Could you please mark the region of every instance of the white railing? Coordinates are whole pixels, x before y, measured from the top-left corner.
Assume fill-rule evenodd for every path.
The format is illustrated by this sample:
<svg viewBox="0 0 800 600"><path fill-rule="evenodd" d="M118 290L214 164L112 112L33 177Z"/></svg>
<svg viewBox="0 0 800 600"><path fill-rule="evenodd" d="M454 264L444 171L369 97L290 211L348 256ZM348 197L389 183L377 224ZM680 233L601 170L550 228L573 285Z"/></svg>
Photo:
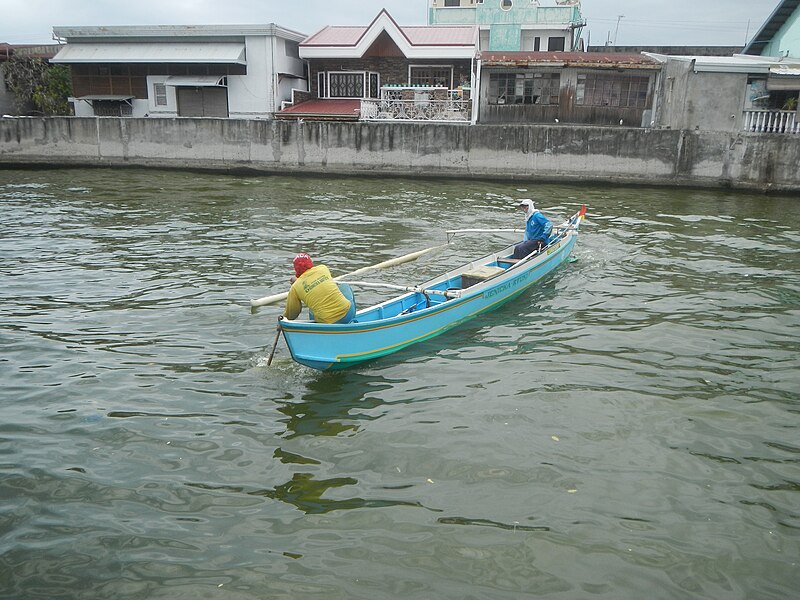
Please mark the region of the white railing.
<svg viewBox="0 0 800 600"><path fill-rule="evenodd" d="M744 113L744 121L743 130L748 132L765 133L779 133L800 134L800 119L797 119L797 111L761 110L746 110Z"/></svg>
<svg viewBox="0 0 800 600"><path fill-rule="evenodd" d="M466 122L471 121L471 109L472 105L470 100L361 100L360 120L380 120Z"/></svg>

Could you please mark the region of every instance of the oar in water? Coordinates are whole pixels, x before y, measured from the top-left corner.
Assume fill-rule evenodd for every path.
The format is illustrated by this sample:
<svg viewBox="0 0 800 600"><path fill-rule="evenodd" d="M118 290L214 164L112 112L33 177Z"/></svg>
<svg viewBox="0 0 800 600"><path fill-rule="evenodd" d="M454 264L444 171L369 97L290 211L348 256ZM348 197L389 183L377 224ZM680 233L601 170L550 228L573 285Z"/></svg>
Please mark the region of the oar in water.
<svg viewBox="0 0 800 600"><path fill-rule="evenodd" d="M273 343L271 351L267 362L267 366L270 366L272 362L276 349L282 331L279 326L278 328L275 339Z"/></svg>
<svg viewBox="0 0 800 600"><path fill-rule="evenodd" d="M336 282L371 270L391 267L414 260L427 253L445 247L446 244L443 245L437 246L418 251L399 257L387 260L371 266L361 268L349 273L333 278ZM288 296L288 292L284 292L277 294L268 296L250 301L251 307L255 308L277 303L285 300Z"/></svg>

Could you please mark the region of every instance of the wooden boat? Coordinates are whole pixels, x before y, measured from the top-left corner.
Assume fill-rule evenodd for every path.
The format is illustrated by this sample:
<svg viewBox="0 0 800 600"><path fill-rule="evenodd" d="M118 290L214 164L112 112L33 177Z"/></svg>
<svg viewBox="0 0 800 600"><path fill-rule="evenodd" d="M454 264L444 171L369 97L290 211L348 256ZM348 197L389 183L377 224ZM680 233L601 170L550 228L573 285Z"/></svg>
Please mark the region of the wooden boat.
<svg viewBox="0 0 800 600"><path fill-rule="evenodd" d="M513 245L457 268L417 286L405 288L386 284L371 285L401 289L404 293L380 303L357 311L354 322L347 324L325 324L309 321L281 319L279 325L294 360L313 369L334 370L351 367L400 350L411 345L438 335L482 313L489 311L518 296L536 282L567 260L576 242L580 225L587 209L584 205L580 211L554 230L555 237L548 246L520 260L512 259Z"/></svg>

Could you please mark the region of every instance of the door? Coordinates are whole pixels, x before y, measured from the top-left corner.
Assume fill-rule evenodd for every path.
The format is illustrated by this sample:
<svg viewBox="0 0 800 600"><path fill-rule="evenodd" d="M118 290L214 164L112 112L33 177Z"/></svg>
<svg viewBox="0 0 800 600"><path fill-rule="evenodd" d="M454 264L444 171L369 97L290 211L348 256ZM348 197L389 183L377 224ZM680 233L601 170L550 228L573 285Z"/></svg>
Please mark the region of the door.
<svg viewBox="0 0 800 600"><path fill-rule="evenodd" d="M212 117L225 118L229 117L228 108L227 87L177 87L177 93L178 115L182 117Z"/></svg>

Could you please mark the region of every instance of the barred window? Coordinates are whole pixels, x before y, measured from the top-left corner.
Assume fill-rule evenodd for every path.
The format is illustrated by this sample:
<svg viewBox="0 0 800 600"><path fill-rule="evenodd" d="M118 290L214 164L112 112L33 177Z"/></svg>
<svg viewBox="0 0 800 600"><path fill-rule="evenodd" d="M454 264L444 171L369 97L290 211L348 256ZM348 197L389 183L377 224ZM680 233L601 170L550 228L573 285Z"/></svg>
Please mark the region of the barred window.
<svg viewBox="0 0 800 600"><path fill-rule="evenodd" d="M587 106L602 106L632 108L646 108L648 103L648 93L650 80L650 76L596 73L578 74L578 82L576 92L576 104Z"/></svg>
<svg viewBox="0 0 800 600"><path fill-rule="evenodd" d="M364 97L364 73L329 72L329 96L332 98L360 98Z"/></svg>
<svg viewBox="0 0 800 600"><path fill-rule="evenodd" d="M434 87L445 87L450 88L452 80L452 67L446 66L411 66L409 72L409 84L412 85Z"/></svg>
<svg viewBox="0 0 800 600"><path fill-rule="evenodd" d="M490 74L489 87L489 104L500 105L517 105L524 104L559 105L560 73L536 73L502 72Z"/></svg>

